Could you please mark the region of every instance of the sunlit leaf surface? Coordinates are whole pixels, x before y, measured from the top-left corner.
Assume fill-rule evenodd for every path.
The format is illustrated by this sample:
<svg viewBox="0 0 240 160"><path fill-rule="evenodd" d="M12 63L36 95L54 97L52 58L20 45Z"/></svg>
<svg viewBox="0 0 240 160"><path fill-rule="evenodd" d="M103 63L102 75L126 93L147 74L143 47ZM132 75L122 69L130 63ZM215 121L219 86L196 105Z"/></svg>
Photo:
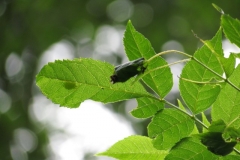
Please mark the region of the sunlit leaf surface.
<svg viewBox="0 0 240 160"><path fill-rule="evenodd" d="M179 86L181 95L184 100L193 113L199 113L209 108L216 99L220 91L220 85L208 84L199 84L192 82L186 81L180 78L180 82ZM218 56L211 52L213 50L221 56L223 55L222 50L222 37L221 30L219 30L213 39L207 42L209 45L213 46L212 50L207 46L205 45L195 52L194 57L207 66L213 70L221 75L223 72L221 65L218 60L216 56ZM206 82L210 81L214 79L220 80L219 77L218 77L203 66L199 64L196 61L192 60L191 61L187 63L183 69L181 76L183 78L195 81L202 82Z"/></svg>
<svg viewBox="0 0 240 160"><path fill-rule="evenodd" d="M175 109L165 109L160 112L154 116L151 122L148 127L148 133L151 138L154 138L153 143L153 144L155 148L164 150L169 149L182 138L187 136L193 131L194 127L194 121L190 117Z"/></svg>
<svg viewBox="0 0 240 160"><path fill-rule="evenodd" d="M106 103L120 101L133 98L146 97L153 97L146 91L139 82L134 85L131 85L132 79L125 83L110 84L110 77L114 71L114 67L108 63L95 60L91 59L77 59L73 60L55 61L54 63L50 63L43 67L39 73L36 78L37 84L45 96L52 100L55 103L68 107L77 107L85 100L89 99Z"/></svg>
<svg viewBox="0 0 240 160"><path fill-rule="evenodd" d="M163 160L165 156L166 156L168 152L167 151L159 150L155 149L152 145L151 139L147 137L141 136L130 136L116 143L110 148L106 151L98 154L98 155L103 156L107 156L111 157L116 158L119 160Z"/></svg>

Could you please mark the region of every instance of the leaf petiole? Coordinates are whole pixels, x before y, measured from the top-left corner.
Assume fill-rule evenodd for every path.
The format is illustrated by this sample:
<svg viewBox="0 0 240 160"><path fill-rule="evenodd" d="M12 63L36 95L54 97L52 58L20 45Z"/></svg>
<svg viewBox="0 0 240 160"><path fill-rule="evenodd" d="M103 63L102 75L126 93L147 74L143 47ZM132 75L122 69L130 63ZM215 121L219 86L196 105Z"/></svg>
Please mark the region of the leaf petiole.
<svg viewBox="0 0 240 160"><path fill-rule="evenodd" d="M185 59L174 62L173 63L169 63L169 64L158 67L151 70L146 70L143 74L139 74L132 83L132 85L140 79L144 77L146 75L152 72L166 67L176 64L186 62L192 60L189 58L187 59ZM148 60L147 59L145 63L147 64L151 58ZM154 55L153 57L155 57Z"/></svg>
<svg viewBox="0 0 240 160"><path fill-rule="evenodd" d="M225 83L225 81L220 81L216 80L216 79L204 82L196 81L184 78L177 76L179 78L185 81L192 82L190 83L203 84L214 84Z"/></svg>
<svg viewBox="0 0 240 160"><path fill-rule="evenodd" d="M215 74L217 76L222 79L227 83L237 90L240 91L240 88L239 88L230 81L210 68L200 61L193 56L190 55L184 52L175 50L166 50L168 51L164 51L157 54L150 58L151 59L146 60L145 64L146 63L147 63L151 61L155 58L162 55L170 53L176 53L184 55L192 59L207 69L211 72ZM159 67L158 68L159 70Z"/></svg>

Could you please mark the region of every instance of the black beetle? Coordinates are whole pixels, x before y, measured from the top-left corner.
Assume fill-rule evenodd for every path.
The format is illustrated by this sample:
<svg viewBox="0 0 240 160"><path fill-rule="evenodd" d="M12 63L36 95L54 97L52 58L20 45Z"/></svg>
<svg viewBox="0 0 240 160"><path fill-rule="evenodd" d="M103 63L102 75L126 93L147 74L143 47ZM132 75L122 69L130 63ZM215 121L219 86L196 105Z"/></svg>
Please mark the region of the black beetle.
<svg viewBox="0 0 240 160"><path fill-rule="evenodd" d="M144 66L144 58L141 58L134 60L121 65L115 67L115 70L113 75L109 77L112 79L110 80L113 84L117 82L124 82L131 78L132 77L139 74L144 73L146 66Z"/></svg>

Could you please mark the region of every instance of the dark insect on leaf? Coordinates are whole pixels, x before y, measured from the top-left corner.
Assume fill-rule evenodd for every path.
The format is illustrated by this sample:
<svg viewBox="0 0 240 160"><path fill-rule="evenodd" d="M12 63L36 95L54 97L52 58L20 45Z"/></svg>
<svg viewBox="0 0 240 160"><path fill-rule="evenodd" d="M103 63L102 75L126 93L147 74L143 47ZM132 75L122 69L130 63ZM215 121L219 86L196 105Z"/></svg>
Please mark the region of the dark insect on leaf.
<svg viewBox="0 0 240 160"><path fill-rule="evenodd" d="M208 132L206 133L200 134L201 140L202 143L206 146L208 150L215 154L224 156L232 152L233 151L233 147L238 143L236 142L227 142L223 139L222 134L221 132Z"/></svg>
<svg viewBox="0 0 240 160"><path fill-rule="evenodd" d="M115 67L115 70L113 75L111 76L110 77L113 84L117 82L124 82L131 78L132 77L139 74L144 73L144 72L146 68L144 65L144 58L141 58L137 59Z"/></svg>

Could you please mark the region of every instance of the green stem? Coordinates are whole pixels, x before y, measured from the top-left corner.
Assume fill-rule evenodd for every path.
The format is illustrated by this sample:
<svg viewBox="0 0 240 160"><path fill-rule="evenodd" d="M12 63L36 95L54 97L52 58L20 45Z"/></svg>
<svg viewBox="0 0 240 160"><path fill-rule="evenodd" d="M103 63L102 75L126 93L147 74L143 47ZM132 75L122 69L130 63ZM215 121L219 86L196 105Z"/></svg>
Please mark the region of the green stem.
<svg viewBox="0 0 240 160"><path fill-rule="evenodd" d="M191 118L193 119L200 124L205 128L208 129L208 127L202 122L198 119L197 120L196 116L189 113L181 109L177 106L165 100L164 101L164 102L172 107L173 107L178 110L187 115Z"/></svg>
<svg viewBox="0 0 240 160"><path fill-rule="evenodd" d="M236 121L240 118L240 115L238 116L229 123L226 127L227 128L230 126Z"/></svg>
<svg viewBox="0 0 240 160"><path fill-rule="evenodd" d="M192 56L193 61L194 60L198 63L203 66L210 71L216 75L220 78L224 80L226 79L223 77L221 77L223 76L219 74L207 66L203 63L199 61L199 60Z"/></svg>
<svg viewBox="0 0 240 160"><path fill-rule="evenodd" d="M226 82L234 88L239 91L240 91L240 89L227 79L225 79Z"/></svg>
<svg viewBox="0 0 240 160"><path fill-rule="evenodd" d="M183 79L181 80L187 81L192 83L201 84L214 84L225 83L225 81L215 81L217 82L208 81L204 82L196 81L184 78L178 76L178 78Z"/></svg>
<svg viewBox="0 0 240 160"><path fill-rule="evenodd" d="M186 53L180 51L174 50L167 50L169 51L164 51L159 53L155 55L146 61L149 62L155 58L162 55L169 53L175 53L173 52L181 54L193 59L195 61L207 69L211 72L215 74L217 76L222 79L234 88L239 91L240 91L240 88L239 88L230 81L227 79L223 77L221 77L223 76L219 74L210 68L200 61L194 57Z"/></svg>
<svg viewBox="0 0 240 160"><path fill-rule="evenodd" d="M179 53L184 55L190 58L191 58L193 57L183 52L175 50L168 50L166 51L165 51L158 53L147 60L147 62L149 62L153 60L153 59L162 55L170 53L175 53L173 52L178 53Z"/></svg>
<svg viewBox="0 0 240 160"><path fill-rule="evenodd" d="M177 106L171 103L164 99L162 100L160 100L172 107L178 110L192 118L194 117L194 116L187 112L183 110Z"/></svg>
<svg viewBox="0 0 240 160"><path fill-rule="evenodd" d="M174 63L169 63L169 64L154 68L155 69L150 70L143 74L145 75L149 74L149 73L160 69L163 68L176 64L186 62L192 60L189 58L187 59L185 59L173 62Z"/></svg>
<svg viewBox="0 0 240 160"><path fill-rule="evenodd" d="M210 68L204 64L194 57L191 58L196 61L198 63L203 66L207 69L213 73L217 76L224 80L226 82L234 88L239 91L240 91L240 89L227 79L221 76L221 75L214 71Z"/></svg>
<svg viewBox="0 0 240 160"><path fill-rule="evenodd" d="M235 148L233 148L235 152L239 154L240 156L240 151Z"/></svg>
<svg viewBox="0 0 240 160"><path fill-rule="evenodd" d="M133 82L132 85L140 79L144 77L146 75L152 72L160 69L163 68L173 65L179 63L186 62L192 59L189 58L187 59L180 60L172 63L170 63L166 65L161 66L145 72L144 73L137 76ZM149 62L148 60L147 63Z"/></svg>

